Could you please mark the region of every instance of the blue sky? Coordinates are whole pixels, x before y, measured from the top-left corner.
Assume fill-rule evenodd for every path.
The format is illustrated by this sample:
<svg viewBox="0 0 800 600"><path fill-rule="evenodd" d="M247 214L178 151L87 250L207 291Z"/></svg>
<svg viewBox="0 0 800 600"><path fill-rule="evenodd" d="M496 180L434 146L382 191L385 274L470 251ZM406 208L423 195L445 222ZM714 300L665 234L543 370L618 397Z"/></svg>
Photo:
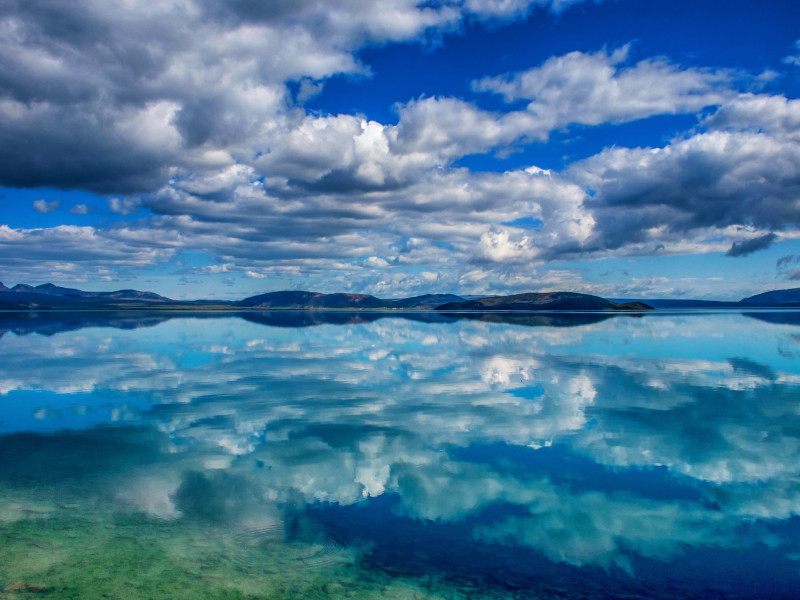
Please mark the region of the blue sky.
<svg viewBox="0 0 800 600"><path fill-rule="evenodd" d="M796 3L495 0L280 1L175 0L159 3L80 0L73 3L9 2L0 19L0 281L6 284L56 282L91 289L145 288L177 298L236 297L277 289L366 292L386 297L441 291L470 294L572 289L614 297L694 297L731 299L800 283L800 6Z"/></svg>

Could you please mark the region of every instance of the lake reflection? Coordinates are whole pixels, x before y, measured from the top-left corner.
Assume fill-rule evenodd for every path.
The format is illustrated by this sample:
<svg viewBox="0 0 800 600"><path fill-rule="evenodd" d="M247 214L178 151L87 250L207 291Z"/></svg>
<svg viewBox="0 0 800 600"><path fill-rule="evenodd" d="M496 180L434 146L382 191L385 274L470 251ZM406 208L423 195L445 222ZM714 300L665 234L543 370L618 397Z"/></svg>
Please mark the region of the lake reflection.
<svg viewBox="0 0 800 600"><path fill-rule="evenodd" d="M606 314L480 315L290 312L231 314L0 313L0 588L2 592L84 598L309 597L553 598L614 597L799 597L800 577L800 314L793 312L706 312L610 316Z"/></svg>

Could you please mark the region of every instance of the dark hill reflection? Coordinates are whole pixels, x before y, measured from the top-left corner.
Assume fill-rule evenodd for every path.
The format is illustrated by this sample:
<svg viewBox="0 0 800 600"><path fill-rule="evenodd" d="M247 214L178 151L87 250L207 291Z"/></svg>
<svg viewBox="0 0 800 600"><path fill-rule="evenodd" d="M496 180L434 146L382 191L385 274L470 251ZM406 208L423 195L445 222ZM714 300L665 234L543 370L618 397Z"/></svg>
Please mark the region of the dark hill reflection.
<svg viewBox="0 0 800 600"><path fill-rule="evenodd" d="M18 316L1 327L16 334L0 338L0 589L46 589L56 596L91 597L134 581L130 597L185 597L610 598L794 598L800 593L800 435L800 345L796 325L730 312L648 315L642 319L596 314L486 315L453 318L445 315L282 311L273 313L165 315L103 314Z"/></svg>
<svg viewBox="0 0 800 600"><path fill-rule="evenodd" d="M578 312L548 313L440 313L429 311L295 311L290 310L237 312L233 311L199 311L193 312L148 310L150 311L54 311L32 312L0 312L0 337L10 332L19 335L39 334L48 335L90 327L110 327L120 329L132 329L154 326L172 319L222 319L239 318L253 323L274 327L306 327L322 325L352 325L375 322L381 319L404 319L424 323L447 323L465 319L534 327L571 327L600 322L615 317L640 318L642 314L630 313L582 313Z"/></svg>
<svg viewBox="0 0 800 600"><path fill-rule="evenodd" d="M800 325L800 311L794 310L781 310L775 311L763 310L756 312L746 312L744 313L747 317L766 322L775 324Z"/></svg>

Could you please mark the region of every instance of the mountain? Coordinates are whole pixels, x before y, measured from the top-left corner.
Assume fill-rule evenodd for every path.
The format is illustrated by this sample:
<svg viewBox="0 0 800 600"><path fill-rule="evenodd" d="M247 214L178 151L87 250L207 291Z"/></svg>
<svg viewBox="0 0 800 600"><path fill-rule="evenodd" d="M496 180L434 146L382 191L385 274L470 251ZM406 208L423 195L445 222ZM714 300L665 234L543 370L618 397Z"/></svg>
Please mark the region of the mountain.
<svg viewBox="0 0 800 600"><path fill-rule="evenodd" d="M256 295L233 304L237 307L277 309L333 308L378 308L382 307L381 301L373 296L358 294L349 294L343 293L327 294L305 291L280 291Z"/></svg>
<svg viewBox="0 0 800 600"><path fill-rule="evenodd" d="M27 284L17 284L9 290L6 286L0 287L0 309L11 310L82 309L125 307L142 307L156 305L160 306L174 302L168 298L152 292L145 292L134 290L119 290L111 292L94 292L62 287L47 283L35 287Z"/></svg>
<svg viewBox="0 0 800 600"><path fill-rule="evenodd" d="M0 283L0 291L9 291L9 288L6 286L1 282Z"/></svg>
<svg viewBox="0 0 800 600"><path fill-rule="evenodd" d="M742 299L739 304L748 306L785 307L800 307L800 287L791 289L775 290L759 294Z"/></svg>
<svg viewBox="0 0 800 600"><path fill-rule="evenodd" d="M451 294L428 294L424 295L396 300L386 301L392 303L391 308L414 309L434 309L443 304L447 303L465 301L463 297Z"/></svg>
<svg viewBox="0 0 800 600"><path fill-rule="evenodd" d="M528 293L505 296L491 296L469 301L447 303L436 308L442 311L475 311L498 310L523 311L558 310L647 310L653 307L641 302L632 302L621 304L596 296L571 292L553 292L551 293Z"/></svg>
<svg viewBox="0 0 800 600"><path fill-rule="evenodd" d="M340 293L327 294L305 291L280 291L262 294L250 297L233 304L235 307L268 309L432 309L446 302L463 301L462 297L449 294L431 294L401 299L381 299L371 295Z"/></svg>
<svg viewBox="0 0 800 600"><path fill-rule="evenodd" d="M47 283L37 286L32 286L24 284L19 284L13 287L11 291L18 292L36 293L60 296L73 295L80 296L84 296L92 292L84 292L78 289L60 287L51 283Z"/></svg>
<svg viewBox="0 0 800 600"><path fill-rule="evenodd" d="M56 296L74 296L84 298L130 299L131 300L150 300L169 301L170 299L152 292L144 292L128 289L109 292L99 292L85 291L74 288L68 288L57 286L51 283L47 283L35 287L25 284L17 284L10 290L19 293L29 293L42 294Z"/></svg>
<svg viewBox="0 0 800 600"><path fill-rule="evenodd" d="M16 292L29 293L35 293L35 287L27 284L18 284L13 286L10 291Z"/></svg>
<svg viewBox="0 0 800 600"><path fill-rule="evenodd" d="M540 310L646 310L652 307L640 302L619 304L596 296L567 292L521 294L510 296L497 296L469 299L451 294L430 294L401 299L381 299L370 295L337 293L327 294L305 291L279 291L252 296L234 304L233 307L268 309L399 309L473 311L486 311L509 310L523 311Z"/></svg>

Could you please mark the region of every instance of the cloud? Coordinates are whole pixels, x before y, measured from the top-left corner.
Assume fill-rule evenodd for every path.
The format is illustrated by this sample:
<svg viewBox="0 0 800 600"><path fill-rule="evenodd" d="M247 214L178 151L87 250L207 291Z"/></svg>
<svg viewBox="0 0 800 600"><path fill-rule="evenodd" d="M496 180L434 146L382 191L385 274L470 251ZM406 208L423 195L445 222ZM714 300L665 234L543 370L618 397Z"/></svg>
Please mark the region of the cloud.
<svg viewBox="0 0 800 600"><path fill-rule="evenodd" d="M757 251L766 249L772 245L779 237L773 233L769 233L762 236L738 242L734 242L731 247L726 253L726 256L736 257L741 256L745 256Z"/></svg>
<svg viewBox="0 0 800 600"><path fill-rule="evenodd" d="M467 293L540 290L544 279L531 279L522 270L540 269L550 260L566 258L718 252L777 231L784 237L797 221L792 160L800 164L800 153L792 139L749 131L711 131L673 142L662 148L610 149L573 165L563 173L533 168L497 173L472 173L465 169L424 169L408 179L391 152L365 151L362 155L404 184L357 191L348 186L309 193L305 184L330 172L349 170L356 178L361 158L341 142L370 130L350 118L308 122L311 140L318 126L324 136L331 134L329 155L321 143L320 160L295 171L294 183L278 177L264 178L255 167L240 165L176 175L171 184L152 195L109 199L111 210L131 215L145 207L147 215L125 225L124 230L146 239L170 240L171 247L210 253L224 263L235 264L238 272L278 273L315 281L322 289L385 292L394 284L414 292L427 293L425 282L407 272L391 276L372 274L364 257L377 257L402 271L417 266L442 274L436 285ZM296 166L303 147L287 144L278 152ZM509 225L522 219L537 223L537 229L523 229ZM61 255L61 260L80 264L82 253ZM586 287L579 279L555 279L565 285ZM267 159L276 170L281 159L277 154ZM476 268L485 277L479 281L469 276ZM110 244L116 243L114 236L96 232ZM377 134L384 136L387 128L375 124Z"/></svg>
<svg viewBox="0 0 800 600"><path fill-rule="evenodd" d="M783 58L783 62L789 65L800 66L800 54L795 55L789 55ZM800 50L800 40L797 40L794 45L796 50Z"/></svg>
<svg viewBox="0 0 800 600"><path fill-rule="evenodd" d="M375 256L372 256L367 258L364 262L367 266L379 268L384 268L389 266L389 262L383 258Z"/></svg>
<svg viewBox="0 0 800 600"><path fill-rule="evenodd" d="M359 115L309 113L300 105L336 74L369 75L369 67L359 62L358 51L366 45L430 39L470 21L521 19L537 6L560 12L571 3L515 0L419 3L414 0L269 3L203 1L163 2L155 9L138 0L117 8L80 0L69 7L15 1L0 19L10 34L1 40L0 90L0 163L0 184L88 189L110 194L108 207L123 223L71 230L8 229L15 237L15 273L39 273L42 250L21 251L50 235L63 252L49 264L86 274L105 256L130 255L134 260L111 260L109 268L124 270L131 264L157 264L183 249L209 254L239 279L253 273L362 291L430 291L432 283L417 273L437 272L436 285L462 291L521 290L531 286L581 284L574 272L557 268L548 276L548 260L725 251L773 233L784 239L797 224L800 101L762 94L735 94L735 75L727 71L684 67L659 57L631 62L629 48L557 55L527 70L476 80L473 90L499 94L513 106L497 112L455 97L416 97L397 105L397 124L382 123ZM507 151L546 140L555 128L631 121L654 115L697 112L709 106L719 107L694 129L659 148L609 148L560 172L531 167L484 174L453 165L465 155ZM535 228L514 227L513 223L537 223ZM22 151L12 141L28 140Z"/></svg>
<svg viewBox="0 0 800 600"><path fill-rule="evenodd" d="M499 114L482 110L473 104L454 98L422 98L400 106L397 130L397 148L403 152L424 152L444 163L466 154L481 153L516 142L545 141L553 130L573 124L594 125L625 122L660 114L692 113L710 105L718 105L734 94L730 91L731 77L726 71L682 68L663 59L647 59L629 67L623 66L628 54L628 45L611 53L601 52L590 54L578 52L551 58L541 65L527 71L473 81L474 91L502 94L507 102L528 100L526 110L515 110Z"/></svg>
<svg viewBox="0 0 800 600"><path fill-rule="evenodd" d="M124 216L134 214L140 211L142 206L142 201L138 198L123 198L113 197L108 199L108 204L109 208L112 212L120 214Z"/></svg>
<svg viewBox="0 0 800 600"><path fill-rule="evenodd" d="M74 206L68 211L72 214L81 215L86 215L93 211L95 207L90 207L85 204L78 204Z"/></svg>
<svg viewBox="0 0 800 600"><path fill-rule="evenodd" d="M764 133L786 141L800 142L800 100L790 100L783 96L778 95L750 94L742 94L725 103L715 112L703 120L703 124L707 127L714 130L741 131L748 131L756 133Z"/></svg>
<svg viewBox="0 0 800 600"><path fill-rule="evenodd" d="M0 251L3 255L4 271L19 281L59 279L63 281L82 281L91 276L100 277L109 275L110 268L122 271L134 267L139 268L159 262L173 256L176 242L174 236L138 228L130 229L119 227L103 230L87 227L64 225L49 228L17 229L0 224Z"/></svg>
<svg viewBox="0 0 800 600"><path fill-rule="evenodd" d="M800 145L784 137L746 131L712 131L676 141L662 148L608 149L595 156L571 165L567 174L595 192L584 204L597 221L597 227L584 249L619 249L625 246L654 247L659 243L689 241L687 234L716 231L731 235L730 227L749 226L752 233L780 231L800 225L800 210L796 203L800 188L797 177L800 172Z"/></svg>
<svg viewBox="0 0 800 600"><path fill-rule="evenodd" d="M60 208L61 204L60 200L54 200L49 202L42 199L38 199L33 202L33 209L38 212L43 213L50 213L56 211Z"/></svg>
<svg viewBox="0 0 800 600"><path fill-rule="evenodd" d="M481 110L474 105L454 98L426 98L410 102L399 107L399 122L397 128L397 148L404 153L424 153L445 164L463 155L486 152L497 146L506 145L521 138L544 139L551 128L541 123L535 116L520 111L498 114Z"/></svg>
<svg viewBox="0 0 800 600"><path fill-rule="evenodd" d="M428 35L456 29L465 19L520 18L535 3L562 11L566 2L491 1L421 4L415 0L389 0L379 3L357 0L279 2L260 7L248 2L220 2L216 0L164 1L155 9L143 0L106 5L87 0L78 0L67 6L10 0L0 19L0 25L10 33L0 41L0 53L5 57L0 72L0 184L18 187L48 186L122 194L154 191L167 183L173 168L223 167L247 159L275 145L271 133L304 116L296 108L285 83L300 80L300 104L314 93L325 79L337 74L364 74L369 71L354 54L366 44L422 40Z"/></svg>
<svg viewBox="0 0 800 600"><path fill-rule="evenodd" d="M779 258L776 263L776 268L780 269L786 266L800 261L800 256L790 255L786 255Z"/></svg>
<svg viewBox="0 0 800 600"><path fill-rule="evenodd" d="M545 132L574 123L593 125L610 122L617 123L639 119L659 114L670 114L695 112L706 106L720 104L729 94L730 75L723 71L682 68L661 58L643 60L631 66L625 66L629 52L629 46L624 46L612 52L601 51L593 54L573 52L563 56L551 57L540 66L521 72L473 81L473 90L501 94L507 102L528 100L527 112L533 115L540 131Z"/></svg>
<svg viewBox="0 0 800 600"><path fill-rule="evenodd" d="M465 0L464 5L465 10L479 17L504 20L527 15L534 6L545 6L557 13L582 0Z"/></svg>

